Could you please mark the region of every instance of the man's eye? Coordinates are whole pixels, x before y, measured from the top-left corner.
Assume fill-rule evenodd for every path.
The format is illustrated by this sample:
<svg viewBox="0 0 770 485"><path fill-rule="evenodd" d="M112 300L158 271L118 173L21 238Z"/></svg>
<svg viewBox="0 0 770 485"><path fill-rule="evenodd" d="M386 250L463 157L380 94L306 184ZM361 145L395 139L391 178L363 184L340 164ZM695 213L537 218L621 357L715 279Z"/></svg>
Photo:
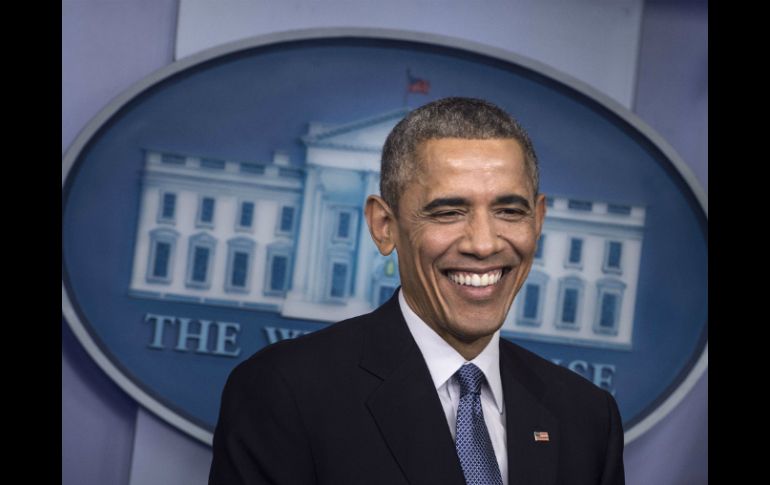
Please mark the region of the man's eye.
<svg viewBox="0 0 770 485"><path fill-rule="evenodd" d="M518 218L522 217L526 214L524 210L519 209L509 208L504 208L506 209L501 209L497 212L503 217L508 218Z"/></svg>
<svg viewBox="0 0 770 485"><path fill-rule="evenodd" d="M462 216L462 213L459 211L452 210L450 211L442 211L433 213L433 217L442 220L451 220L456 219Z"/></svg>

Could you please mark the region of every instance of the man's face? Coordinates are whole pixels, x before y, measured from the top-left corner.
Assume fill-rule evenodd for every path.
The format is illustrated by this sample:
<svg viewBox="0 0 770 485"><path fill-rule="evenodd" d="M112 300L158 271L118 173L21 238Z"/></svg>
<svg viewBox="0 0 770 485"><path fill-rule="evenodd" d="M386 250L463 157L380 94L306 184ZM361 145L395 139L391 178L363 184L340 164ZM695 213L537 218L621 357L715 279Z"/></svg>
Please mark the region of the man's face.
<svg viewBox="0 0 770 485"><path fill-rule="evenodd" d="M448 343L459 342L466 344L490 337L502 324L515 296L525 281L532 264L545 213L544 195L536 196L526 168L523 151L517 141L509 139L474 140L448 138L427 141L420 146L418 159L422 162L417 177L407 185L400 199L398 217L392 222L394 242L398 253L401 282L405 297L411 308Z"/></svg>

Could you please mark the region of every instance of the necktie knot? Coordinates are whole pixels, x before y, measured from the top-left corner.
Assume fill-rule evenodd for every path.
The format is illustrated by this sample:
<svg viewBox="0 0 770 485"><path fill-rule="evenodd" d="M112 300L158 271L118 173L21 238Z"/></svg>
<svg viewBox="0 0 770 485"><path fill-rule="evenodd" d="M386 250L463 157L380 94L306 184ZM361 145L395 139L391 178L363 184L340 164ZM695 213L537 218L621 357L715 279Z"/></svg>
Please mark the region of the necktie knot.
<svg viewBox="0 0 770 485"><path fill-rule="evenodd" d="M481 386L485 379L483 372L475 365L471 363L468 363L461 366L461 367L456 373L460 386L460 393L461 397L465 396L470 393L479 394L480 392Z"/></svg>

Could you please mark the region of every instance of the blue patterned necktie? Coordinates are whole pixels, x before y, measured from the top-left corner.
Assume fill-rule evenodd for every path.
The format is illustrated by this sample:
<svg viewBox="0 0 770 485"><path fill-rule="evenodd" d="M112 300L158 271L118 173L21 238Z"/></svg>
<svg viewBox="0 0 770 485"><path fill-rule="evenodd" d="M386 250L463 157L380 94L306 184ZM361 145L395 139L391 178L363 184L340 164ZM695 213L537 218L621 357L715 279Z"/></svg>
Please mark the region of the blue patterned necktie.
<svg viewBox="0 0 770 485"><path fill-rule="evenodd" d="M461 390L456 423L456 447L467 485L502 485L502 478L485 422L481 405L480 394L481 386L485 379L481 370L473 364L464 364L455 374L459 381Z"/></svg>

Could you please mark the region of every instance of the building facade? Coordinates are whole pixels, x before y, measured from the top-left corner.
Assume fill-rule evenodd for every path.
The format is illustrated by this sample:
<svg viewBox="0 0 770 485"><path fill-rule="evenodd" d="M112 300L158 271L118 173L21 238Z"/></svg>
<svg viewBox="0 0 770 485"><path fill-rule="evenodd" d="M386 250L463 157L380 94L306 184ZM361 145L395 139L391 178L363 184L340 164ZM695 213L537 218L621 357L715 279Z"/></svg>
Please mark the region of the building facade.
<svg viewBox="0 0 770 485"><path fill-rule="evenodd" d="M306 149L304 162L294 164L285 153L278 151L269 162L243 162L213 159L149 149L146 153L130 292L134 296L276 312L286 317L331 322L369 312L388 299L399 284L397 255L381 256L371 240L362 212L367 195L378 193L381 148L388 133L407 112L404 108L347 124L311 123L302 140ZM549 197L547 215L533 268L504 324L503 331L514 337L616 348L630 348L645 212L643 207L564 197Z"/></svg>
<svg viewBox="0 0 770 485"><path fill-rule="evenodd" d="M290 283L302 200L303 172L290 166L287 155L277 152L270 163L249 163L210 159L148 150L146 155L130 292L133 296L276 311L280 310Z"/></svg>
<svg viewBox="0 0 770 485"><path fill-rule="evenodd" d="M511 336L546 341L630 350L632 343L634 312L639 273L645 215L645 207L564 197L548 196L547 201L547 213L532 269L503 326L503 330Z"/></svg>

